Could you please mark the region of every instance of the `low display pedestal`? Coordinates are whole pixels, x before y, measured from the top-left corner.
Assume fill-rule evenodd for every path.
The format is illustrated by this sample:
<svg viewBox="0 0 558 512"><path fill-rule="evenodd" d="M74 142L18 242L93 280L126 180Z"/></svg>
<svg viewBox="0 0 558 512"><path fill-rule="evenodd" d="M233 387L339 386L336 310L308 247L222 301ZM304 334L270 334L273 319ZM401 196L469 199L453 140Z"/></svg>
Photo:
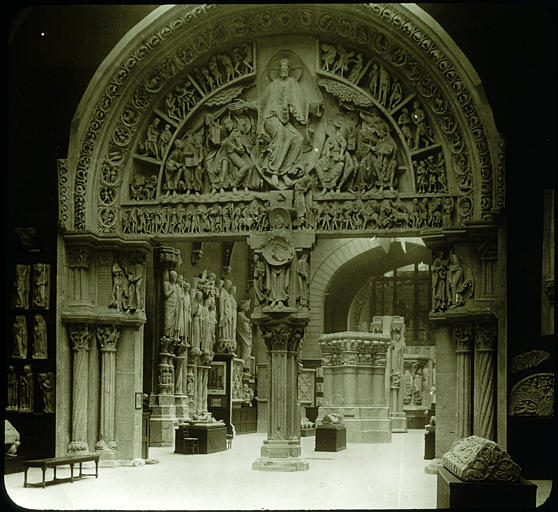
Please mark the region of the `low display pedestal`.
<svg viewBox="0 0 558 512"><path fill-rule="evenodd" d="M429 418L427 419L425 414L427 410L425 407L413 405L404 406L404 410L407 420L407 429L424 429L427 422Z"/></svg>
<svg viewBox="0 0 558 512"><path fill-rule="evenodd" d="M25 471L24 470L24 464L25 456L5 456L5 465L4 474L11 474Z"/></svg>
<svg viewBox="0 0 558 512"><path fill-rule="evenodd" d="M302 428L300 433L300 437L311 437L316 435L316 429L314 428Z"/></svg>
<svg viewBox="0 0 558 512"><path fill-rule="evenodd" d="M425 442L424 460L431 460L435 458L435 427L428 425L425 427L427 431L424 436Z"/></svg>
<svg viewBox="0 0 558 512"><path fill-rule="evenodd" d="M444 467L439 467L437 481L437 508L482 509L500 510L515 509L535 509L536 503L536 495L537 485L521 477L516 483L498 482L467 482L460 479Z"/></svg>
<svg viewBox="0 0 558 512"><path fill-rule="evenodd" d="M339 424L330 424L328 425L320 425L316 427L316 432L315 451L339 451L346 448L346 426Z"/></svg>
<svg viewBox="0 0 558 512"><path fill-rule="evenodd" d="M187 437L198 438L199 454L207 454L226 450L226 439L227 429L225 423L219 422L218 423L198 424L188 425L184 426L182 425L175 429L175 453L185 453L184 439L185 429L187 432Z"/></svg>

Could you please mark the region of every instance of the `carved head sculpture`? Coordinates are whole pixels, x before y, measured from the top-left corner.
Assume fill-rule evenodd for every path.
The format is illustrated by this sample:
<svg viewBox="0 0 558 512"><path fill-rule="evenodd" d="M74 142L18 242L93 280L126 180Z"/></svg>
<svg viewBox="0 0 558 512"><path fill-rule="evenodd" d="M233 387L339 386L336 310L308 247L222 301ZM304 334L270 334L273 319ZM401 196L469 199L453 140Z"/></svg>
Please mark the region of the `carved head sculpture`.
<svg viewBox="0 0 558 512"><path fill-rule="evenodd" d="M185 291L189 292L191 288L191 284L189 282L185 281L184 280L183 286Z"/></svg>
<svg viewBox="0 0 558 512"><path fill-rule="evenodd" d="M223 125L229 133L230 132L234 129L234 121L229 117L225 117L223 121Z"/></svg>
<svg viewBox="0 0 558 512"><path fill-rule="evenodd" d="M232 281L228 279L226 279L223 284L223 288L228 292L230 292L232 289Z"/></svg>
<svg viewBox="0 0 558 512"><path fill-rule="evenodd" d="M249 298L244 298L246 299L243 299L240 305L240 307L244 312L248 312L249 311L251 302Z"/></svg>
<svg viewBox="0 0 558 512"><path fill-rule="evenodd" d="M177 282L177 280L178 276L176 271L172 270L169 273L169 279L171 283L173 283Z"/></svg>
<svg viewBox="0 0 558 512"><path fill-rule="evenodd" d="M184 282L184 279L182 274L180 275L178 275L177 280L178 284L182 286L183 286Z"/></svg>

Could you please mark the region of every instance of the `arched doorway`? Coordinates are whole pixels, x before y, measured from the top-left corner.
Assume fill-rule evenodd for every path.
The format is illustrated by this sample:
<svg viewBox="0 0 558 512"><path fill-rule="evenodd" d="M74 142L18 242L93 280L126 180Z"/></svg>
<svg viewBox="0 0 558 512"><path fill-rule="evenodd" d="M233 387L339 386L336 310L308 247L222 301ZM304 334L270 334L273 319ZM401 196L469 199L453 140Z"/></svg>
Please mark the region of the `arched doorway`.
<svg viewBox="0 0 558 512"><path fill-rule="evenodd" d="M103 372L114 352L104 348L120 336L114 362L119 386L107 381L108 390L120 389L129 399L142 389L141 369L152 372L152 393L159 394L160 378L151 363L142 364L145 343L156 359L163 321L159 290L170 263L193 277L198 255L219 254L207 264L219 280L226 277L225 267L232 267L240 281L252 274L255 254L264 254L270 211L286 210L293 266L306 254L311 266L317 241L333 237L420 236L432 253L440 284L431 317L436 343L447 356L447 366L437 377L449 381L461 378L458 405L453 410L454 396L438 397L448 405L439 416L439 452L445 451L455 436L473 432L505 442L505 412L496 407L495 396L504 397L505 376L494 374L505 366L505 319L500 313L506 289L495 289L494 275L503 274L498 237L503 196L502 148L489 107L480 93L478 77L443 31L416 7L394 6L197 6L161 7L125 37L100 68L78 108L67 160L60 161L60 206L63 280L70 292L59 300L58 366L64 373L58 395L61 428L56 451L91 449L101 441L115 442L118 458L137 456L139 413L131 406L120 414L134 418L135 428L121 424L122 441L106 438L118 417L103 408L103 397L89 395L85 375L109 379ZM142 276L144 296L137 292L134 307L122 307L120 287L128 291L136 276ZM473 275L466 295L442 273L452 265L456 273ZM467 370L471 364L489 365L488 381L471 383ZM284 306L300 309L300 296L287 294ZM235 251L242 264L230 265ZM249 249L235 249L248 239Z"/></svg>

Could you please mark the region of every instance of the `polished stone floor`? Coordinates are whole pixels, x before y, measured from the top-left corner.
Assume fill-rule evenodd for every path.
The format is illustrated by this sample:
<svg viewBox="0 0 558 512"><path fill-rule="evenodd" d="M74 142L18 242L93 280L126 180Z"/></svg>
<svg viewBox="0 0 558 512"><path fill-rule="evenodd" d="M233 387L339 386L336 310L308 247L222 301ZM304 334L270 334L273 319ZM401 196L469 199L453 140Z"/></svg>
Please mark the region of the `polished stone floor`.
<svg viewBox="0 0 558 512"><path fill-rule="evenodd" d="M62 483L44 488L23 488L23 473L5 475L5 487L10 498L19 506L34 509L190 510L311 509L428 509L436 507L436 476L424 473L424 467L430 462L423 459L424 430L411 430L405 434L394 434L391 444L348 444L347 449L339 452L315 452L314 447L315 437L301 438L302 454L310 463L310 471L287 473L263 472L251 470L251 463L258 457L264 434L241 435L236 437L230 450L207 455L174 455L172 448L150 448L149 457L159 460L158 464L133 467L99 468L99 478L84 478L73 483ZM542 503L550 489L549 482L540 482L537 502ZM33 468L28 472L28 482L38 482L41 478L41 470ZM69 476L69 471L61 468L57 477ZM47 479L52 478L52 470L48 470Z"/></svg>

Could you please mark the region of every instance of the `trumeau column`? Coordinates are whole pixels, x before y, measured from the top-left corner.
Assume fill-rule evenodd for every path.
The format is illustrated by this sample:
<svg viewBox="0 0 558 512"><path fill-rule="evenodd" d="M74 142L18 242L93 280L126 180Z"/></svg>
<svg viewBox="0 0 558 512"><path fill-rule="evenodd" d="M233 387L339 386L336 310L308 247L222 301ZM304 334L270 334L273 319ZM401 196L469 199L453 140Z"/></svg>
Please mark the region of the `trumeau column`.
<svg viewBox="0 0 558 512"><path fill-rule="evenodd" d="M483 322L477 324L475 329L474 382L474 418L473 433L478 436L492 440L495 438L495 372L494 355L497 338L497 327L495 322Z"/></svg>
<svg viewBox="0 0 558 512"><path fill-rule="evenodd" d="M115 415L116 393L116 381L115 374L117 343L120 337L120 330L118 326L114 325L98 326L96 331L101 353L101 383L99 437L96 447L97 451L110 452L116 450L117 446L115 439Z"/></svg>
<svg viewBox="0 0 558 512"><path fill-rule="evenodd" d="M71 341L74 354L73 359L73 369L72 414L71 441L68 447L68 452L89 452L87 440L87 422L88 390L89 386L88 377L88 359L92 334L91 326L85 325L73 325L68 328L69 336Z"/></svg>
<svg viewBox="0 0 558 512"><path fill-rule="evenodd" d="M270 317L257 319L268 351L269 393L268 436L261 449L261 457L254 462L252 468L258 470L285 471L303 471L309 468L308 462L301 458L300 433L300 422L297 398L298 392L297 381L298 363L297 359L300 341L303 336L307 319L289 313L277 314Z"/></svg>
<svg viewBox="0 0 558 512"><path fill-rule="evenodd" d="M471 325L462 324L454 327L453 331L455 342L456 364L457 426L457 437L460 438L471 435L471 427L472 423L471 418L472 409L471 398L471 390L472 386L471 379L471 360L473 337L473 329Z"/></svg>

